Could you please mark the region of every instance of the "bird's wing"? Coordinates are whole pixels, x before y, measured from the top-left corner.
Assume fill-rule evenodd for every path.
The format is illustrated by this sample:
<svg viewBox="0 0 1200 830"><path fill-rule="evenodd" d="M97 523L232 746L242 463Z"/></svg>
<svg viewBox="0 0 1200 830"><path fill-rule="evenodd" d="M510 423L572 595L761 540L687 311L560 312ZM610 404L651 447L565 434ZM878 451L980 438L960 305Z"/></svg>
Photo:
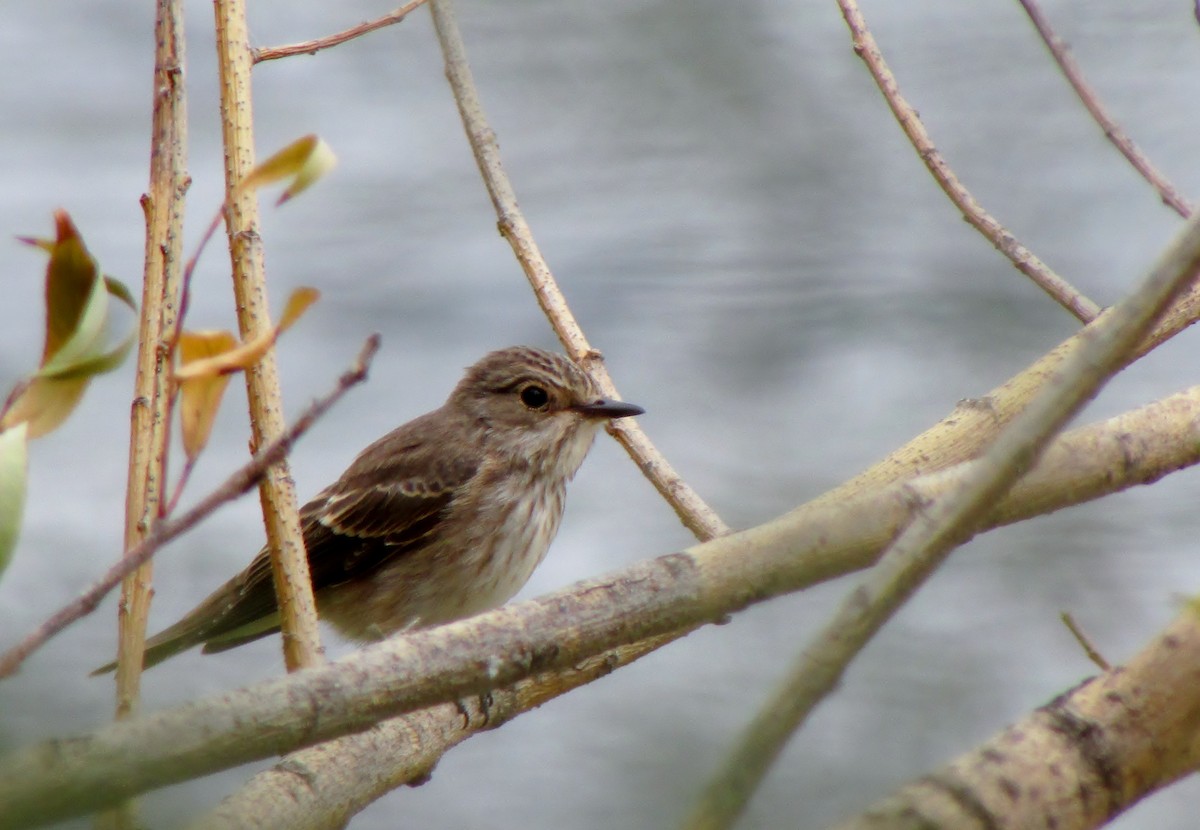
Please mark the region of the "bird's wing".
<svg viewBox="0 0 1200 830"><path fill-rule="evenodd" d="M317 592L353 579L364 578L395 557L402 556L437 532L440 517L456 491L477 473L480 454L475 446L444 441L443 419L435 412L417 419L384 436L362 452L340 478L300 510L302 529L314 588ZM146 641L146 667L203 642L206 652L221 651L278 631L277 603L268 554L264 548L246 568L179 621ZM96 671L112 671L113 663Z"/></svg>
<svg viewBox="0 0 1200 830"><path fill-rule="evenodd" d="M302 528L314 593L354 579L366 578L391 558L402 555L436 530L442 511L452 498L453 490L417 495L406 494L397 487L375 485L369 488L315 499L301 510ZM268 552L264 548L238 578L237 599L223 610L219 624L207 632L205 651L209 653L234 647L278 631L277 602Z"/></svg>
<svg viewBox="0 0 1200 830"><path fill-rule="evenodd" d="M363 451L337 482L324 490L302 508L300 515L314 593L349 581L368 577L387 562L404 555L437 534L442 514L458 489L477 471L477 455L472 452L454 452L453 448L434 444L416 421L388 435ZM276 597L268 553L264 548L239 577L238 599L223 612L220 628L207 636L206 652L223 650L278 630Z"/></svg>

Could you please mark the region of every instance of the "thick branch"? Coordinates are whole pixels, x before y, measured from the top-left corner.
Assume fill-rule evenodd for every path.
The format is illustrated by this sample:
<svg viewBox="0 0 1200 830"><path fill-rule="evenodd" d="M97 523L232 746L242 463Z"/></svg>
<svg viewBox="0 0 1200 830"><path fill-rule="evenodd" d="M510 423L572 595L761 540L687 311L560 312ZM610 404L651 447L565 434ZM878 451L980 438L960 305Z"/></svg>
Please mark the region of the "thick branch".
<svg viewBox="0 0 1200 830"><path fill-rule="evenodd" d="M1110 670L1056 699L938 771L909 784L860 815L837 825L835 830L924 830L935 828L962 830L1017 830L1052 826L1058 830L1090 830L1105 824L1144 796L1194 771L1200 760L1200 632L1196 607L1192 605L1127 665Z"/></svg>
<svg viewBox="0 0 1200 830"><path fill-rule="evenodd" d="M1053 436L1115 375L1154 323L1200 269L1200 219L1189 225L1136 290L1089 330L1081 345L963 478L960 486L939 500L924 502L911 523L892 544L864 580L850 592L828 623L801 652L784 682L754 719L704 793L684 826L692 830L721 830L732 825L787 742L821 700L834 690L852 660L957 547L972 537L993 505L1035 463Z"/></svg>
<svg viewBox="0 0 1200 830"><path fill-rule="evenodd" d="M521 681L512 688L492 692L485 719L476 713L466 723L460 704L443 704L384 721L369 730L332 740L288 755L275 766L257 775L210 813L199 817L189 826L194 830L220 830L252 826L259 830L321 830L345 825L352 817L381 796L405 784L419 783L429 776L444 753L479 731L491 730L561 694L576 689L652 651L650 640L645 648L619 648L594 657L561 672ZM652 641L662 645L676 638L671 636Z"/></svg>
<svg viewBox="0 0 1200 830"><path fill-rule="evenodd" d="M956 488L969 465L830 506L818 504L796 510L779 519L528 602L370 647L343 661L100 730L85 740L62 740L22 750L0 762L0 827L88 812L130 794L298 748L366 728L382 718L514 683L524 677L572 668L620 643L660 636L644 650L752 603L868 566L911 515L914 500L927 501ZM1200 457L1190 426L1200 412L1199 388L1118 419L1069 433L1053 445L1041 463L998 507L988 526L1017 520L1140 482L1151 481ZM1142 428L1169 443L1139 459L1124 430ZM636 657L641 644L622 650L622 661ZM1069 472L1079 480L1063 482L1063 462L1070 460ZM437 757L437 747L425 747L426 757ZM545 694L563 690L549 681Z"/></svg>

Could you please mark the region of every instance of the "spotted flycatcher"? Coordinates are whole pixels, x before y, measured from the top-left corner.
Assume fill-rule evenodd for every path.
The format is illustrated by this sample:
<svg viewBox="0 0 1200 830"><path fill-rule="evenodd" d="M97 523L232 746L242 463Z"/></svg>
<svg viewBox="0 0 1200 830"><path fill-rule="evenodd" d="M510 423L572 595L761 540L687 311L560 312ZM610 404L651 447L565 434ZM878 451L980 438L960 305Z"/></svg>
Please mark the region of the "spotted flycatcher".
<svg viewBox="0 0 1200 830"><path fill-rule="evenodd" d="M442 407L401 426L366 448L336 482L300 509L302 528L319 614L352 640L370 640L408 629L444 623L502 605L521 588L544 557L561 521L566 485L579 468L599 428L609 420L642 414L639 406L602 398L589 376L567 358L535 348L515 347L492 352L470 368ZM279 618L269 559L264 548L247 567L178 622L146 641L144 664L148 667L203 642L205 653L224 651L279 631Z"/></svg>

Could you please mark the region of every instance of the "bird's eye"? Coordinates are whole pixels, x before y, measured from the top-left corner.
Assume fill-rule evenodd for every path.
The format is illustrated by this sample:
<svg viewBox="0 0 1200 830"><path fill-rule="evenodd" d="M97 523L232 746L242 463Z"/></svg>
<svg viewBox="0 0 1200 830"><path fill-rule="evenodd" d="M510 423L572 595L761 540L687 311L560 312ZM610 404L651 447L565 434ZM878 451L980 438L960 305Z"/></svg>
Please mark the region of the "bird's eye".
<svg viewBox="0 0 1200 830"><path fill-rule="evenodd" d="M519 396L523 404L528 408L534 410L540 410L545 408L549 402L549 394L543 387L536 385L530 385L525 387L520 391Z"/></svg>

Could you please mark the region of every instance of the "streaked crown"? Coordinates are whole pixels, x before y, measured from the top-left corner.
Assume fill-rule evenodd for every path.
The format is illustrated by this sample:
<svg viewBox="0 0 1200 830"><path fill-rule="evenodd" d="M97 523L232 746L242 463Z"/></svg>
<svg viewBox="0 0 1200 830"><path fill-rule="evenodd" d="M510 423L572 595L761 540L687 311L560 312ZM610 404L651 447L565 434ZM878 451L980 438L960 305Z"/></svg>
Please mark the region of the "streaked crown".
<svg viewBox="0 0 1200 830"><path fill-rule="evenodd" d="M592 380L574 363L564 356L532 347L516 346L491 352L469 368L448 401L486 419L502 422L527 423L531 420L542 420L536 416L569 411L599 399L601 395Z"/></svg>
<svg viewBox="0 0 1200 830"><path fill-rule="evenodd" d="M594 383L577 365L564 356L532 347L512 347L492 352L470 367L447 401L446 407L457 411L482 427L489 451L509 460L505 463L543 469L546 479L560 486L576 472L600 427L610 419L641 413L641 408L603 399Z"/></svg>

